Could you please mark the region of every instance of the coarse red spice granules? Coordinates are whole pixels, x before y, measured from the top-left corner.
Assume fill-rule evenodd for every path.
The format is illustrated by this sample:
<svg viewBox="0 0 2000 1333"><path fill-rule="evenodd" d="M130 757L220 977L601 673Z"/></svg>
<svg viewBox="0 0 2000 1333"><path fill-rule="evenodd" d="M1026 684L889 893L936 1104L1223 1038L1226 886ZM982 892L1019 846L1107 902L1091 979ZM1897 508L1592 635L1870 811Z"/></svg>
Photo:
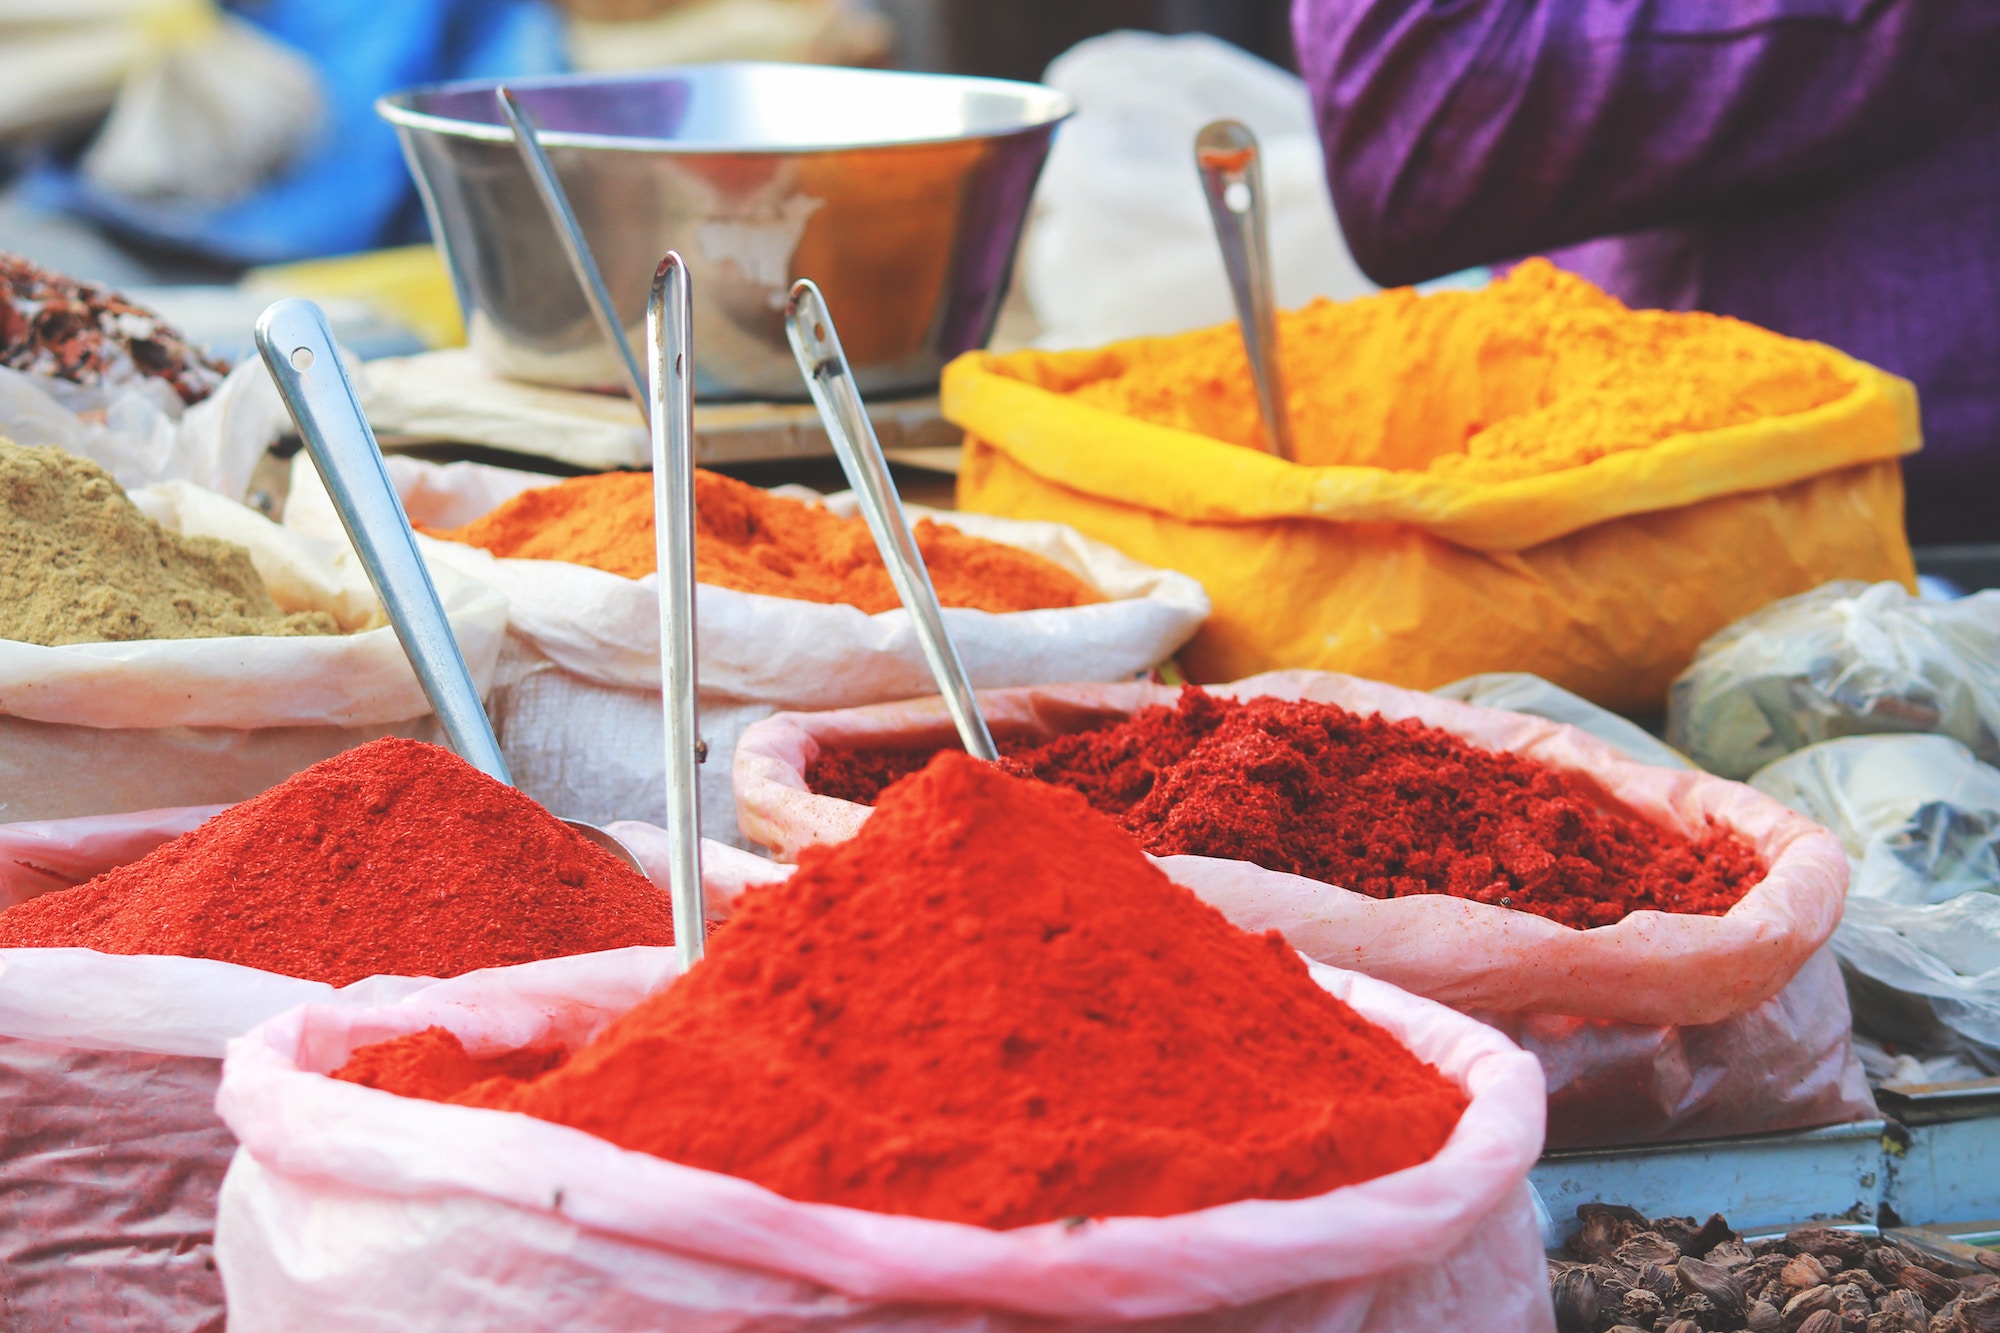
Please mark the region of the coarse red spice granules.
<svg viewBox="0 0 2000 1333"><path fill-rule="evenodd" d="M0 364L27 374L60 378L83 386L117 385L152 376L169 384L184 404L193 404L209 396L221 384L228 366L209 358L154 313L105 288L48 271L16 255L0 252Z"/></svg>
<svg viewBox="0 0 2000 1333"><path fill-rule="evenodd" d="M664 892L515 789L493 780L441 747L393 737L369 743L314 765L130 864L0 912L0 948L82 947L115 954L159 954L211 959L341 986L375 975L451 977L474 970L636 945L672 944L671 903Z"/></svg>
<svg viewBox="0 0 2000 1333"><path fill-rule="evenodd" d="M710 940L706 961L620 1018L560 1067L501 1095L506 1079L480 1081L449 1100L525 1113L677 1162L747 1178L790 1198L1004 1228L1074 1217L1175 1214L1246 1198L1303 1198L1427 1161L1445 1144L1467 1104L1465 1093L1391 1035L1321 988L1278 934L1247 934L1152 866L1127 837L1075 795L950 753L883 794L877 813L851 842L807 850L790 880L751 890ZM355 1052L337 1078L436 1058L436 1037L421 1033Z"/></svg>
<svg viewBox="0 0 2000 1333"><path fill-rule="evenodd" d="M1765 874L1753 849L1725 829L1692 839L1601 803L1579 780L1522 756L1482 749L1434 727L1355 714L1332 704L1262 698L1235 702L1189 687L1176 707L1152 706L1115 725L1041 742L1017 739L1001 743L1003 768L1078 791L1156 855L1189 854L1238 859L1385 899L1434 892L1535 913L1579 929L1612 924L1638 909L1719 916ZM927 762L928 751L822 751L807 768L812 791L866 804L889 782Z"/></svg>

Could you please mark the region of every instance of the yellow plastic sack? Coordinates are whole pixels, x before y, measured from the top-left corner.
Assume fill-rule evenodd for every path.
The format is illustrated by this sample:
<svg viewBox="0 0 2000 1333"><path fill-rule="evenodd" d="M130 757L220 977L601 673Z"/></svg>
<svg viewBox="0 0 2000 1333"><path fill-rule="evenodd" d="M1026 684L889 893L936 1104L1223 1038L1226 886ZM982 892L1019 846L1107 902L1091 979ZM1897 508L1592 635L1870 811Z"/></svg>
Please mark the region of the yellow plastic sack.
<svg viewBox="0 0 2000 1333"><path fill-rule="evenodd" d="M1350 466L1304 467L1188 431L1137 420L1067 397L1076 387L1117 370L1137 343L1079 352L967 353L944 371L943 414L968 432L957 502L966 510L1064 522L1147 563L1178 569L1204 582L1216 609L1180 659L1194 680L1228 680L1280 667L1333 670L1426 689L1484 671L1530 671L1612 709L1658 710L1671 680L1707 635L1764 604L1838 578L1913 582L1898 457L1920 446L1915 390L1905 381L1827 349L1854 389L1821 407L1739 426L1673 435L1654 445L1537 476L1484 484L1445 474Z"/></svg>

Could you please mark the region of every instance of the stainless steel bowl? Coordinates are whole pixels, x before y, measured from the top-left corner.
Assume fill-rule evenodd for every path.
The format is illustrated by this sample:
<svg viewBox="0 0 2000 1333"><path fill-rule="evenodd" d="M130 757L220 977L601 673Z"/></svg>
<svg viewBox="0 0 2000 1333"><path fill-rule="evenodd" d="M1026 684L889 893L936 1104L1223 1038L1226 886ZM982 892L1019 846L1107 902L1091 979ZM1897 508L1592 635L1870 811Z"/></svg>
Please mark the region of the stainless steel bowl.
<svg viewBox="0 0 2000 1333"><path fill-rule="evenodd" d="M566 76L508 83L536 122L632 342L640 348L651 274L666 249L681 251L694 277L697 391L708 398L797 399L806 395L782 327L786 296L793 280L808 276L823 288L863 391L884 395L932 389L945 361L987 340L1008 284L1028 204L1056 125L1074 110L1067 96L1039 85L982 79L780 64L709 64L614 76ZM419 87L381 99L376 110L396 127L457 289L473 347L491 369L513 378L572 387L621 386L621 366L603 343L495 104L493 81Z"/></svg>

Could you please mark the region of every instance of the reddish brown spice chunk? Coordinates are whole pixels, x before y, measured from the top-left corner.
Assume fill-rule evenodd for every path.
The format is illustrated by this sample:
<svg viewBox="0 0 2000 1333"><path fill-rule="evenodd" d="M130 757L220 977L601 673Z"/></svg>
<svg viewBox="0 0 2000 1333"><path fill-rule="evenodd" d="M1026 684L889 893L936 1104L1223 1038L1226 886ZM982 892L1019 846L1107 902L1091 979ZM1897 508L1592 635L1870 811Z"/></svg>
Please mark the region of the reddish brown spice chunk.
<svg viewBox="0 0 2000 1333"><path fill-rule="evenodd" d="M109 290L47 271L16 255L0 252L0 364L27 374L60 378L84 385L119 384L153 376L169 384L184 403L193 404L209 396L221 383L228 366L208 358L156 315Z"/></svg>
<svg viewBox="0 0 2000 1333"><path fill-rule="evenodd" d="M83 947L116 954L164 954L217 960L341 986L375 975L448 977L483 968L636 945L672 944L670 900L649 882L516 790L487 777L444 748L388 737L325 760L128 865L0 912L0 948Z"/></svg>
<svg viewBox="0 0 2000 1333"><path fill-rule="evenodd" d="M1468 1099L1385 1031L1318 987L1280 936L1245 934L1147 862L1131 841L1074 795L949 753L883 794L877 813L850 843L806 851L792 879L748 893L693 972L619 1019L560 1068L495 1097L493 1083L451 1097L568 1124L630 1149L749 1179L791 1198L1006 1228L1075 1216L1168 1215L1247 1198L1301 1198L1427 1161L1445 1144ZM353 1077L359 1062L394 1063L363 1047L338 1077ZM426 1082L390 1089L423 1094Z"/></svg>
<svg viewBox="0 0 2000 1333"><path fill-rule="evenodd" d="M1437 728L1354 714L1335 705L1261 698L1238 702L1188 688L1176 707L1150 707L1117 724L1044 742L1002 742L1004 768L1078 791L1156 855L1189 854L1239 859L1384 898L1434 892L1531 912L1579 929L1612 924L1637 910L1719 915L1731 908L1765 873L1752 848L1723 829L1692 839L1601 803L1576 779L1525 757L1481 749ZM822 751L807 768L808 786L819 794L870 804L886 784L927 762L928 751Z"/></svg>

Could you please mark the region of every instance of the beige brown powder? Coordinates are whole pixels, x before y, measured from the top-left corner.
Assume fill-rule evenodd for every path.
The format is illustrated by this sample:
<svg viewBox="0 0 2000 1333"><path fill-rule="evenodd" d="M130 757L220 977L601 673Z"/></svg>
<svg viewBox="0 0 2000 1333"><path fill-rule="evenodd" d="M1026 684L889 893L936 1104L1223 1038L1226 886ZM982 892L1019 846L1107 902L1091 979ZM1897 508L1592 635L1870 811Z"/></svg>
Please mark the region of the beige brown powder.
<svg viewBox="0 0 2000 1333"><path fill-rule="evenodd" d="M324 612L285 613L278 607L242 547L222 540L174 533L143 514L99 465L53 447L26 448L0 438L0 638L53 646L94 642L257 635L311 635L339 633L335 620Z"/></svg>

